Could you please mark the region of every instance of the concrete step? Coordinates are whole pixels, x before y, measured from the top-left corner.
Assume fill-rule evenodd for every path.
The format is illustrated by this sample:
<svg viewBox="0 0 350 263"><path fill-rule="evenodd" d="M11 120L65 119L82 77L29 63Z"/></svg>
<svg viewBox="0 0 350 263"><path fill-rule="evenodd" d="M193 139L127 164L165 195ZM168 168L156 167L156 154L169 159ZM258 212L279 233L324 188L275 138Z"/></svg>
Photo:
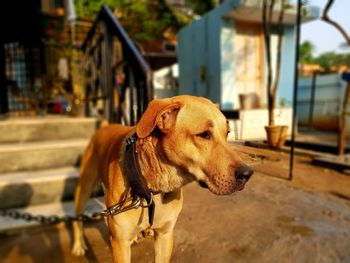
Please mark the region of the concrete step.
<svg viewBox="0 0 350 263"><path fill-rule="evenodd" d="M72 216L75 214L74 209L74 201L67 201L65 202L59 202L48 204L42 205L30 206L25 208L17 209L10 209L16 211L30 213L34 215L41 215L48 216L52 215L63 216L67 215ZM0 216L0 233L7 233L29 227L38 227L41 225L36 222L28 222L22 219L13 219L9 217L4 216ZM85 211L87 213L99 212L105 209L104 200L103 196L96 198L91 198L88 202Z"/></svg>
<svg viewBox="0 0 350 263"><path fill-rule="evenodd" d="M3 174L0 177L0 208L3 209L29 206L41 204L53 203L73 199L75 190L79 176L79 169L74 167L64 167L62 168L45 170L22 172ZM93 194L102 194L102 190L99 185L95 190Z"/></svg>
<svg viewBox="0 0 350 263"><path fill-rule="evenodd" d="M96 130L97 122L95 118L75 118L51 116L50 117L15 119L2 120L0 123L0 144L6 143L38 141L46 141L79 138L90 138L94 131Z"/></svg>
<svg viewBox="0 0 350 263"><path fill-rule="evenodd" d="M82 154L88 143L88 139L69 139L71 140L39 142L33 142L10 144L4 144L0 145L0 174L13 172L54 168L68 166L73 166L77 164L79 156Z"/></svg>
<svg viewBox="0 0 350 263"><path fill-rule="evenodd" d="M8 208L23 207L33 205L57 202L65 200L72 200L73 198L79 174L79 169L74 167L65 167L63 168L37 171L22 172L3 174L0 177L0 208Z"/></svg>

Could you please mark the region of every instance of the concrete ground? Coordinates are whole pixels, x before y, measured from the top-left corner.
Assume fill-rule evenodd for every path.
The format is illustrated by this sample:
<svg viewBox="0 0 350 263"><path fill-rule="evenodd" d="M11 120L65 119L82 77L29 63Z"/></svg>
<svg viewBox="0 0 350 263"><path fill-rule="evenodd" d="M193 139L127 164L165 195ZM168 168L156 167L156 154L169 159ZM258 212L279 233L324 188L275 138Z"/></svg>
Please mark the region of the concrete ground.
<svg viewBox="0 0 350 263"><path fill-rule="evenodd" d="M172 262L191 263L230 262L350 262L350 177L344 174L311 165L311 159L306 156L297 156L295 160L295 172L292 182L287 180L289 168L289 154L241 146L234 146L254 168L256 172L243 191L230 196L218 197L199 187L194 183L185 187L185 197L184 206L175 230L175 241ZM70 253L72 239L70 226L61 225L28 229L0 236L0 262L22 263L33 262L111 262L111 254L108 242L108 231L104 222L87 224L86 233L89 251L85 257L74 257ZM153 262L153 240L147 239L133 247L133 262Z"/></svg>

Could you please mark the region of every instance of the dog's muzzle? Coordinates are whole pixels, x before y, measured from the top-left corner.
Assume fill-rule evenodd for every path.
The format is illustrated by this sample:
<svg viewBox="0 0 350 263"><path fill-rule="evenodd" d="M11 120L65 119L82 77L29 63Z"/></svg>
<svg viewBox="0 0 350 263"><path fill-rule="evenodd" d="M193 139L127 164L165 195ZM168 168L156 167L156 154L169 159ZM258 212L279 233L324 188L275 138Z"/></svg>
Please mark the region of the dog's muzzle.
<svg viewBox="0 0 350 263"><path fill-rule="evenodd" d="M204 188L208 188L209 190L215 194L220 195L225 195L230 194L236 191L240 191L243 190L246 183L254 173L253 169L248 166L244 165L237 168L230 178L224 177L213 177L210 181L209 177L205 180L199 180L198 182L200 186Z"/></svg>

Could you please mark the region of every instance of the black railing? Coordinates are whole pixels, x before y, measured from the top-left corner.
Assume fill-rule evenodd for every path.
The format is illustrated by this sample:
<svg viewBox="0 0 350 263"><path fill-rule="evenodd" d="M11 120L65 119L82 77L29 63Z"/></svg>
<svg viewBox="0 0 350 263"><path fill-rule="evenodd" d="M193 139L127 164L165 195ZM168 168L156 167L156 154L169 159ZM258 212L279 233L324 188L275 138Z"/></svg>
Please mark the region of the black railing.
<svg viewBox="0 0 350 263"><path fill-rule="evenodd" d="M82 47L84 52L85 86L86 116L100 116L106 119L110 122L117 122L129 125L134 125L140 117L153 95L151 70L143 58L141 54L111 11L107 6L103 6L100 11Z"/></svg>

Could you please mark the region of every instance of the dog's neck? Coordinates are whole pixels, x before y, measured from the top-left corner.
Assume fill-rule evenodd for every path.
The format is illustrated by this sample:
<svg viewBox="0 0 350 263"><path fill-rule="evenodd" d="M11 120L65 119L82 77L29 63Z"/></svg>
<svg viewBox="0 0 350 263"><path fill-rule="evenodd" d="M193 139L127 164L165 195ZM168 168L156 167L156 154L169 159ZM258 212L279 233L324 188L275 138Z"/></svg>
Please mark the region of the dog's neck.
<svg viewBox="0 0 350 263"><path fill-rule="evenodd" d="M161 192L165 193L173 191L180 188L186 184L190 182L189 177L185 176L185 172L179 168L171 165L165 156L161 146L160 147L161 142L158 138L151 136L138 140L137 148L139 161L142 174L145 178L148 184L148 187L154 192Z"/></svg>

